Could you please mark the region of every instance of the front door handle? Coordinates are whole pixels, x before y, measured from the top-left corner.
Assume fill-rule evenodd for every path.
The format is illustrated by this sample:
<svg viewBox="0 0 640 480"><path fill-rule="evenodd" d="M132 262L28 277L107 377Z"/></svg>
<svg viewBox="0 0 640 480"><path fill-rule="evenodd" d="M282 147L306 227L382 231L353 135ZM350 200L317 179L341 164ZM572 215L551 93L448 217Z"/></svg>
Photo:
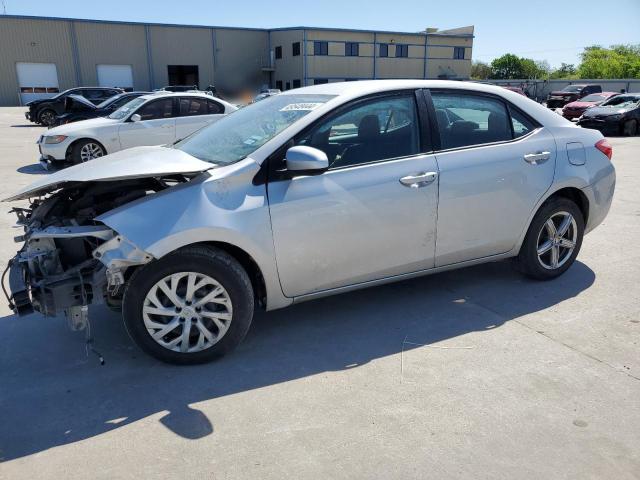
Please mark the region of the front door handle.
<svg viewBox="0 0 640 480"><path fill-rule="evenodd" d="M437 172L423 172L415 175L411 175L400 178L399 180L402 185L412 188L420 188L430 184L437 178Z"/></svg>
<svg viewBox="0 0 640 480"><path fill-rule="evenodd" d="M523 157L525 161L533 165L536 165L544 163L550 159L551 153L547 151L538 151L540 152L525 154Z"/></svg>

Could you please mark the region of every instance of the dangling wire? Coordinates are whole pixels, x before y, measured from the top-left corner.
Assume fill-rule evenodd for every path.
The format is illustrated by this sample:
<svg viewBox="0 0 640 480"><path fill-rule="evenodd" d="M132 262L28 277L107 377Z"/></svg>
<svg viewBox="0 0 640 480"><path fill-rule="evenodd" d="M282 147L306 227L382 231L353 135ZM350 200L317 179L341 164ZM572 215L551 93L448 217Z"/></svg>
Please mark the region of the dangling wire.
<svg viewBox="0 0 640 480"><path fill-rule="evenodd" d="M94 348L94 340L91 334L91 327L90 320L88 315L86 315L86 335L85 352L88 359L89 355L89 351L90 351L97 356L99 360L101 365L104 366L105 362L104 358L101 353ZM88 300L83 280L82 273L79 271L78 273L80 281L81 292L82 298L82 309L88 311Z"/></svg>

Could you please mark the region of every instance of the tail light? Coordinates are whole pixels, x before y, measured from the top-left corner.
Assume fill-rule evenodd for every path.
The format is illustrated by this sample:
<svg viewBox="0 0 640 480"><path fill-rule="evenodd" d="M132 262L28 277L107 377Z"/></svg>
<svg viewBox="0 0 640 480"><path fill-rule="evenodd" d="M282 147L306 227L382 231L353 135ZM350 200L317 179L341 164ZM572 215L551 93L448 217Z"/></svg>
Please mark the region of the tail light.
<svg viewBox="0 0 640 480"><path fill-rule="evenodd" d="M595 144L595 148L596 148L604 154L611 160L613 151L613 147L612 146L608 141L607 139L601 139Z"/></svg>

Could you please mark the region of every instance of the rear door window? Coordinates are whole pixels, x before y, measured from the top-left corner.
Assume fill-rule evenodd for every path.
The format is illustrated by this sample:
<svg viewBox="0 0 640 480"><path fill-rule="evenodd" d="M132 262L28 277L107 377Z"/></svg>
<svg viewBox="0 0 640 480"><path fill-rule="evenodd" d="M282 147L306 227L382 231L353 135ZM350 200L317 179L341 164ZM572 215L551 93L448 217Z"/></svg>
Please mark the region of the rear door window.
<svg viewBox="0 0 640 480"><path fill-rule="evenodd" d="M202 98L180 98L179 103L179 116L194 116L205 115L209 114L207 100Z"/></svg>
<svg viewBox="0 0 640 480"><path fill-rule="evenodd" d="M512 136L511 121L505 103L497 99L480 95L451 92L432 92L431 95L433 100L442 149L446 149L464 147L511 140Z"/></svg>

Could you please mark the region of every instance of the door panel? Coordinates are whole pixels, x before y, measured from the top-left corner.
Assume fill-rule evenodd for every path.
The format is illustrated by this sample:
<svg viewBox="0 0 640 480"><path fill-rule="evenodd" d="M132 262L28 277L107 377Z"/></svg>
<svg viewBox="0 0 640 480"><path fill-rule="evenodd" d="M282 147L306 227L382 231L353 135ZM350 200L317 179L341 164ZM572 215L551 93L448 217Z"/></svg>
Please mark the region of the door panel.
<svg viewBox="0 0 640 480"><path fill-rule="evenodd" d="M141 105L134 113L140 115L142 121L134 122L128 120L121 124L119 132L121 147L124 149L139 146L147 146L171 144L176 140L176 105L172 97L166 98L155 99Z"/></svg>
<svg viewBox="0 0 640 480"><path fill-rule="evenodd" d="M176 117L176 139L182 139L203 127L220 119L224 115L199 115L195 116Z"/></svg>
<svg viewBox="0 0 640 480"><path fill-rule="evenodd" d="M553 136L546 129L542 128L519 140L501 144L473 147L462 150L436 153L440 172L439 202L437 228L436 267L507 252L513 248L524 229L533 208L552 183L555 167L556 148ZM549 152L549 158L542 162L530 163L524 160L524 155Z"/></svg>
<svg viewBox="0 0 640 480"><path fill-rule="evenodd" d="M125 122L120 125L119 133L121 148L124 149L139 146L147 146L171 144L175 141L175 118L167 118L163 119L149 120L137 122Z"/></svg>
<svg viewBox="0 0 640 480"><path fill-rule="evenodd" d="M401 159L328 171L321 175L300 177L268 183L268 192L277 263L281 284L285 295L292 297L323 290L430 268L434 267L435 230L438 190L438 179L418 189L400 184L401 178L426 172L438 172L434 155L421 155Z"/></svg>
<svg viewBox="0 0 640 480"><path fill-rule="evenodd" d="M223 116L224 109L218 114L213 114L210 107L211 100L199 97L184 97L178 99L178 116L176 119L176 139L182 139L207 125L216 121Z"/></svg>

